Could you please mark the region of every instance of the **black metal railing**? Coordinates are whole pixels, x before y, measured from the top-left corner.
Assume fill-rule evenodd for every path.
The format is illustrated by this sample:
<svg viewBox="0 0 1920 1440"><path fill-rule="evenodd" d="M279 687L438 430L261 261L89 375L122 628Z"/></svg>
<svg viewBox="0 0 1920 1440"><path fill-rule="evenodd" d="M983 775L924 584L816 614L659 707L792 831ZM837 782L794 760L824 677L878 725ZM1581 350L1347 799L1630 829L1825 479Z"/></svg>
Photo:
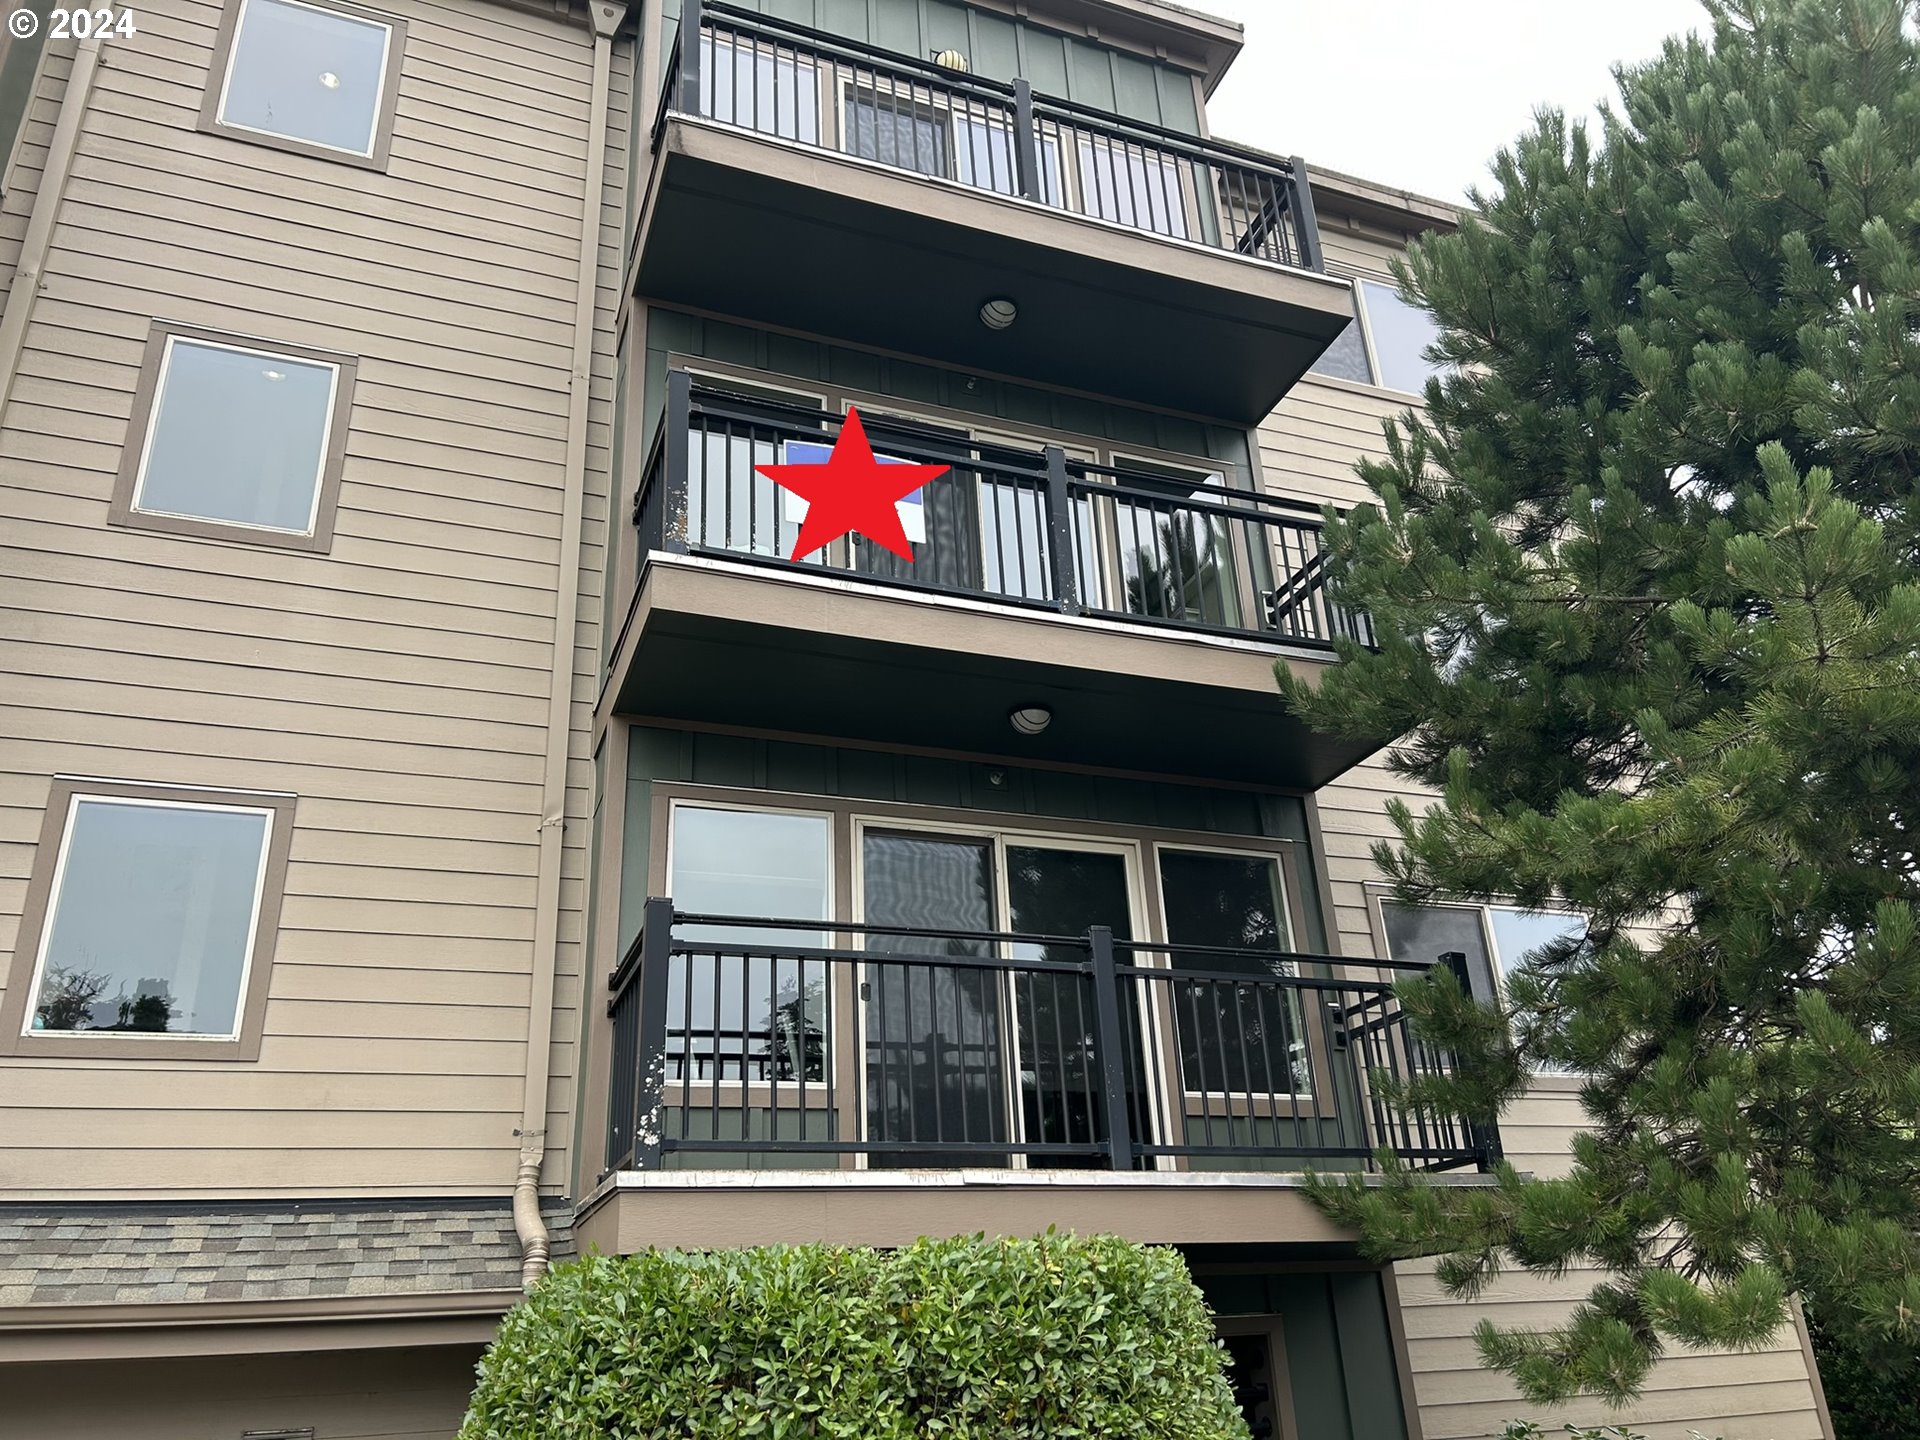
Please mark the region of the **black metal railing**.
<svg viewBox="0 0 1920 1440"><path fill-rule="evenodd" d="M1494 1130L1397 1099L1391 1083L1448 1072L1452 1059L1413 1035L1388 980L1347 976L1337 958L1130 942L1098 926L1080 937L985 933L687 914L656 898L647 903L642 930L610 980L613 1045L606 1160L611 1169L763 1163L837 1165L858 1156L871 1168L1029 1165L1044 1168L1371 1168L1383 1147L1425 1171L1489 1166L1500 1152ZM1365 962L1374 971L1417 968Z"/></svg>
<svg viewBox="0 0 1920 1440"><path fill-rule="evenodd" d="M911 564L857 536L816 553L799 568L1012 605L1330 648L1341 637L1374 643L1368 617L1335 604L1327 593L1321 521L1312 506L1224 486L1071 462L1060 447L1028 450L990 444L881 416L865 415L868 438L881 457L950 467L903 504L915 556ZM800 528L797 505L755 467L824 459L838 435L839 415L694 384L685 371L670 372L666 414L634 502L641 552L695 553L786 566Z"/></svg>
<svg viewBox="0 0 1920 1440"><path fill-rule="evenodd" d="M712 0L683 0L683 16L668 62L656 137L670 113L699 116L780 139L1262 260L1319 271L1323 266L1305 165L1297 158L1282 160L1034 93L1026 80L995 81Z"/></svg>

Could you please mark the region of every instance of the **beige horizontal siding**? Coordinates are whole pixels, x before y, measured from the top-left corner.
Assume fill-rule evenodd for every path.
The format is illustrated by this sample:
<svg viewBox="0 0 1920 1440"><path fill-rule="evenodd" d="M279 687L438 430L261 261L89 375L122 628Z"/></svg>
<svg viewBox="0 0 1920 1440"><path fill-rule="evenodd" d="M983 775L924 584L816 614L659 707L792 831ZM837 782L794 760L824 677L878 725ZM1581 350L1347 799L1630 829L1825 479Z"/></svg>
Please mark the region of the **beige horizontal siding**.
<svg viewBox="0 0 1920 1440"><path fill-rule="evenodd" d="M1726 1440L1822 1440L1818 1412L1796 1333L1790 1328L1760 1352L1736 1355L1678 1352L1655 1368L1643 1398L1621 1413L1591 1402L1548 1413L1522 1403L1505 1378L1481 1367L1471 1336L1482 1318L1503 1326L1557 1325L1594 1283L1590 1272L1550 1280L1519 1273L1504 1276L1477 1303L1464 1303L1442 1294L1427 1263L1399 1265L1396 1271L1415 1389L1425 1440L1482 1440L1513 1418L1538 1418L1550 1430L1569 1420L1584 1424L1627 1423L1653 1440L1688 1440L1690 1430ZM1260 428L1258 439L1264 481L1275 493L1348 507L1372 498L1353 468L1358 458L1384 456L1382 422L1406 411L1411 398L1386 390L1308 376ZM1382 878L1370 855L1374 843L1396 839L1385 805L1397 797L1418 813L1436 797L1392 772L1378 755L1316 793L1337 946L1343 955L1372 958L1378 951L1369 885ZM1570 1145L1585 1119L1572 1081L1545 1077L1502 1118L1501 1135L1508 1158L1522 1170L1548 1177L1570 1168ZM1323 242L1330 271L1385 279L1400 238L1323 215Z"/></svg>
<svg viewBox="0 0 1920 1440"><path fill-rule="evenodd" d="M296 1423L332 1440L445 1440L458 1428L472 1384L479 1346L432 1349L367 1348L288 1355L221 1355L214 1357L9 1366L9 1431L38 1440L90 1440L109 1435L139 1435L144 1440L195 1440Z"/></svg>
<svg viewBox="0 0 1920 1440"><path fill-rule="evenodd" d="M627 115L609 118L622 150L605 195L586 196L592 44L584 17L478 0L397 0L382 7L408 22L391 161L384 175L196 130L221 7L192 0L142 6L140 41L109 47L83 122L0 438L0 825L0 984L22 984L23 959L11 956L51 776L57 773L293 792L300 798L259 1061L0 1060L0 1196L496 1194L512 1183L526 1043L555 597L604 545L611 359L596 360L589 475L565 475L580 225L593 222L601 244L598 342L610 355ZM316 556L106 525L149 325L156 318L357 355L359 366L332 552ZM569 1129L584 899L584 825L569 823L561 884L562 1018L546 1088L555 1138ZM0 220L0 277L10 271L64 70L50 65ZM598 651L596 598L568 644L577 686L567 808L584 815L591 775L586 732ZM579 556L558 551L565 491L585 483L592 531Z"/></svg>

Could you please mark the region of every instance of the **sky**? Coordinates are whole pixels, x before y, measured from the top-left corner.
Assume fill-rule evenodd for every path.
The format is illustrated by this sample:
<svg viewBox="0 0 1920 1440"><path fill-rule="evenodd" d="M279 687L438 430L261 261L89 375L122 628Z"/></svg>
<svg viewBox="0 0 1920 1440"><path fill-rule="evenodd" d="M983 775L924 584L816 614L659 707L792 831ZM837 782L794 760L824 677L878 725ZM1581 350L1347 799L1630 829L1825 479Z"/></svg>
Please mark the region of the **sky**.
<svg viewBox="0 0 1920 1440"><path fill-rule="evenodd" d="M1667 35L1708 28L1697 0L1349 0L1312 4L1299 0L1182 0L1191 7L1244 23L1248 42L1208 107L1213 134L1371 180L1447 200L1460 200L1469 186L1484 182L1492 155L1527 127L1536 108L1549 104L1574 115L1592 115L1599 101L1615 97L1612 64L1652 58Z"/></svg>

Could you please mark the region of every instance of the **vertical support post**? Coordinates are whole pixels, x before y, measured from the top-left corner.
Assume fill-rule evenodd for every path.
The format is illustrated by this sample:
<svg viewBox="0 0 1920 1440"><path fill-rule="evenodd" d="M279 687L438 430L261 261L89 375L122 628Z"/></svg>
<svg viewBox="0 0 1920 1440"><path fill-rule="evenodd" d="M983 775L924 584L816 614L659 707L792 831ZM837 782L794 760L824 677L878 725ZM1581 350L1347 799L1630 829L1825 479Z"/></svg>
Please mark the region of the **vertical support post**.
<svg viewBox="0 0 1920 1440"><path fill-rule="evenodd" d="M1047 469L1047 503L1049 550L1055 602L1063 614L1078 614L1082 610L1077 581L1072 519L1072 505L1065 451L1059 446L1046 446L1044 453Z"/></svg>
<svg viewBox="0 0 1920 1440"><path fill-rule="evenodd" d="M664 1121L663 1103L669 968L674 908L670 899L655 898L646 901L643 919L637 1055L638 1077L635 1088L633 1162L637 1170L656 1171L661 1168Z"/></svg>
<svg viewBox="0 0 1920 1440"><path fill-rule="evenodd" d="M1290 159L1292 191L1290 209L1294 222L1300 263L1304 268L1323 273L1325 269L1307 166L1301 157L1295 156Z"/></svg>
<svg viewBox="0 0 1920 1440"><path fill-rule="evenodd" d="M1504 1152L1497 1125L1469 1119L1465 1121L1468 1143L1473 1147L1481 1172L1489 1171L1503 1158ZM1476 984L1472 969L1464 952L1451 951L1442 953L1438 958L1439 965L1452 971L1464 992L1483 1004L1492 1004L1497 997L1487 993L1485 984Z"/></svg>
<svg viewBox="0 0 1920 1440"><path fill-rule="evenodd" d="M661 487L660 544L665 551L684 554L688 549L688 492L690 460L691 375L683 369L669 371L667 379L667 400L663 418L662 471L656 483Z"/></svg>
<svg viewBox="0 0 1920 1440"><path fill-rule="evenodd" d="M1013 128L1017 184L1022 197L1037 201L1042 199L1039 163L1039 149L1032 89L1029 80L1017 77L1014 81L1014 121Z"/></svg>
<svg viewBox="0 0 1920 1440"><path fill-rule="evenodd" d="M704 115L701 81L703 10L702 0L682 0L682 12L678 37L678 71L673 82L675 86L674 108L685 114Z"/></svg>
<svg viewBox="0 0 1920 1440"><path fill-rule="evenodd" d="M1089 932L1092 983L1095 991L1095 1037L1099 1052L1103 1105L1107 1122L1110 1163L1114 1171L1124 1173L1133 1169L1134 1149L1126 1091L1122 1048L1127 1042L1118 1007L1118 981L1112 930L1105 926L1093 926Z"/></svg>

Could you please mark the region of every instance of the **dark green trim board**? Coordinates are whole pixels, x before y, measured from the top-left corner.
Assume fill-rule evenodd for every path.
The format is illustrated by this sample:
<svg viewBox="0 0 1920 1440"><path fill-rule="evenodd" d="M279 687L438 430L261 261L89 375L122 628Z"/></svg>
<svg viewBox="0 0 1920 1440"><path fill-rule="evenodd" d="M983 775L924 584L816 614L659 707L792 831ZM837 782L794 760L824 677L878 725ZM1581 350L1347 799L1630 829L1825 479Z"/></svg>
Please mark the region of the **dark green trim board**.
<svg viewBox="0 0 1920 1440"><path fill-rule="evenodd" d="M1200 133L1193 71L1046 28L1033 20L1000 15L949 0L735 0L744 8L922 59L949 49L967 55L972 73L1003 82L1026 77L1036 91L1186 133ZM670 50L678 28L681 0L665 0L662 54Z"/></svg>
<svg viewBox="0 0 1920 1440"><path fill-rule="evenodd" d="M0 183L10 175L12 159L30 102L44 44L52 0L25 0L14 8L32 12L40 22L32 37L18 38L9 33L0 33Z"/></svg>
<svg viewBox="0 0 1920 1440"><path fill-rule="evenodd" d="M1396 1357L1380 1275L1369 1269L1342 1270L1325 1272L1197 1274L1196 1279L1214 1313L1220 1316L1279 1315L1292 1385L1296 1434L1303 1440L1408 1440Z"/></svg>

